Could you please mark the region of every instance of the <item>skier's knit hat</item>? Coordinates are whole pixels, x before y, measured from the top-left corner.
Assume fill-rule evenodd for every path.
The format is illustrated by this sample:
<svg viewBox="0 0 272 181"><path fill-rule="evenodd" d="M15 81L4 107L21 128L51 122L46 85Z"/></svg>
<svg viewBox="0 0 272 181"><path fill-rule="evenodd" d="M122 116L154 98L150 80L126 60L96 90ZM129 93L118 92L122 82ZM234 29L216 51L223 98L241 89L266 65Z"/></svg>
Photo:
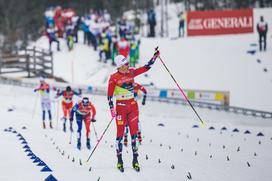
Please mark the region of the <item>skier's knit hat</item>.
<svg viewBox="0 0 272 181"><path fill-rule="evenodd" d="M124 65L128 63L128 61L126 57L122 55L118 55L114 58L114 62L116 63L117 68L119 68Z"/></svg>
<svg viewBox="0 0 272 181"><path fill-rule="evenodd" d="M38 79L40 79L40 82L45 82L44 76L43 78L42 76Z"/></svg>

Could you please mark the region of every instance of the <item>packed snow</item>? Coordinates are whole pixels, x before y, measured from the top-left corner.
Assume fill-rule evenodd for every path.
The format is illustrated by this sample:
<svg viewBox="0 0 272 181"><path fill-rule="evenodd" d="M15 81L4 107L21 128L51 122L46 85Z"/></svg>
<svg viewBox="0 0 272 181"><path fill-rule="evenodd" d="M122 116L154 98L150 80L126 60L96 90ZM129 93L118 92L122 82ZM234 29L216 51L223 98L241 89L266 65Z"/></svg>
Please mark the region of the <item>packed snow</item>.
<svg viewBox="0 0 272 181"><path fill-rule="evenodd" d="M84 129L82 140L83 148L80 152L76 148L76 137L74 132L72 136L72 144L69 144L70 132L64 133L62 128L60 100L52 99L53 103L52 107L54 116L53 123L54 129L42 129L40 102L39 96L34 94L33 89L14 86L1 85L0 93L2 102L0 104L0 113L3 119L0 124L1 145L0 164L1 171L0 180L43 180L51 174L58 180L98 180L132 180L188 180L190 174L193 180L212 180L216 181L233 180L271 180L271 164L272 158L270 152L272 148L272 121L268 120L205 109L196 109L205 121L205 125L202 128L189 106L176 105L164 103L147 102L146 106L140 106L140 120L144 137L142 145L139 145L139 160L142 170L138 173L131 168L132 155L130 145L123 150L125 172L121 173L116 169L115 136L115 121L111 125L88 163L86 161L91 151L86 149ZM110 120L106 98L102 96L94 96L88 95L97 109L97 121L94 125L99 138ZM27 149L23 148L25 145L50 168L53 172L40 172L45 166L37 166L40 162L34 163ZM93 125L91 125L91 143L93 149L97 140L94 132ZM27 143L23 143L18 134L22 136ZM255 136L261 131L265 136ZM247 129L252 134L243 134ZM232 132L236 127L240 132ZM197 124L200 128L192 128ZM224 126L228 130L221 130ZM73 128L77 128L75 122ZM12 127L10 132L8 127ZM14 129L18 133L13 133Z"/></svg>

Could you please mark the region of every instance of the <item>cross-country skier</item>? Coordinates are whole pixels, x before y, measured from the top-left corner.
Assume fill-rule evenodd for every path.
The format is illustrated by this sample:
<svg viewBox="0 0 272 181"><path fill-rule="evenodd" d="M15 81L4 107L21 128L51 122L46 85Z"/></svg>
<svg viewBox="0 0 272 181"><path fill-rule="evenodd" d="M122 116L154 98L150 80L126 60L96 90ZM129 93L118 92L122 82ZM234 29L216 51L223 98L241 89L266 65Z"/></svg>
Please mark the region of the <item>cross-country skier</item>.
<svg viewBox="0 0 272 181"><path fill-rule="evenodd" d="M78 131L77 147L80 151L81 147L81 135L82 125L82 121L84 121L86 129L86 145L88 149L91 149L90 140L90 126L91 122L96 122L95 118L96 112L96 110L92 103L91 103L87 97L83 97L83 99L73 106L71 113L71 116L70 121L72 122L74 117L74 113L76 116L76 120L78 127L77 133Z"/></svg>
<svg viewBox="0 0 272 181"><path fill-rule="evenodd" d="M137 83L135 83L133 84L134 90L134 98L137 99L138 97L138 95L140 91L143 92L144 95L143 96L142 105L145 105L146 96L147 92L145 88L141 85ZM139 118L138 119L138 131L137 135L138 141L141 145L142 140L141 129ZM127 146L128 144L128 133L129 129L127 124L125 127L124 140L124 145Z"/></svg>
<svg viewBox="0 0 272 181"><path fill-rule="evenodd" d="M122 173L124 170L123 166L122 153L122 149L123 145L122 141L124 134L124 129L126 124L130 125L129 126L131 138L131 142L133 154L133 159L132 166L136 171L140 171L140 168L137 157L138 157L138 150L136 145L136 141L138 129L138 115L139 115L137 103L134 98L134 89L133 85L134 81L134 77L135 77L149 70L154 63L156 59L159 55L159 51L156 51L154 55L151 59L146 65L136 69L129 69L129 63L127 58L122 55L115 56L115 61L117 68L117 72L111 75L109 80L108 87L108 100L112 117L117 119L116 120L117 133L116 140L116 149L118 161L117 163L117 167ZM113 95L115 95L116 101L116 110L113 103Z"/></svg>
<svg viewBox="0 0 272 181"><path fill-rule="evenodd" d="M64 122L63 125L63 131L66 132L66 120L69 119L70 119L71 115L70 115L73 105L73 96L76 95L80 97L81 93L81 90L80 90L77 92L73 90L72 90L70 86L68 86L65 88L67 89L60 92L57 92L56 98L60 97L61 95L63 98L62 103L63 117ZM73 132L73 129L72 122L70 122L70 131Z"/></svg>
<svg viewBox="0 0 272 181"><path fill-rule="evenodd" d="M41 101L42 114L43 126L44 130L46 127L45 120L46 110L48 113L48 117L50 122L49 123L50 128L52 129L53 128L52 123L51 106L50 94L50 90L51 88L49 84L45 82L44 78L40 78L40 83L39 87L34 89L34 92L38 92L37 91L40 93ZM55 90L55 88L52 89Z"/></svg>

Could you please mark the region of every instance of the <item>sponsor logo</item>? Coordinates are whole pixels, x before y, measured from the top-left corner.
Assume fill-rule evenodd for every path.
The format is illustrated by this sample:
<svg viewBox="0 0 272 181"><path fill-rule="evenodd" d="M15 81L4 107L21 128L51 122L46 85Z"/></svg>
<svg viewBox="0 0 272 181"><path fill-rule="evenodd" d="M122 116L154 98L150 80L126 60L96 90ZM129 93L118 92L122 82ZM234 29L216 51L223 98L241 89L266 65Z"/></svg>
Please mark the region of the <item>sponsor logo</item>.
<svg viewBox="0 0 272 181"><path fill-rule="evenodd" d="M118 119L117 124L118 125L124 125L124 123L121 119L120 122Z"/></svg>
<svg viewBox="0 0 272 181"><path fill-rule="evenodd" d="M246 17L233 17L219 18L201 19L192 19L189 21L188 28L190 30L194 30L213 29L218 29L241 28L249 28L253 26L253 19L252 17L248 17L244 16Z"/></svg>

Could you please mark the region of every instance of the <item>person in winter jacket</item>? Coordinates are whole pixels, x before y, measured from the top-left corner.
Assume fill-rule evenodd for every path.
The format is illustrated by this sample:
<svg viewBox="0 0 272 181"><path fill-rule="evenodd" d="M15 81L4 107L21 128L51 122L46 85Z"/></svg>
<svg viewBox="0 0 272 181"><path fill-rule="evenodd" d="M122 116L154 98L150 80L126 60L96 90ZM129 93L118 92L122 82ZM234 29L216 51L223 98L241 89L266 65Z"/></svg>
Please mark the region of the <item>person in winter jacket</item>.
<svg viewBox="0 0 272 181"><path fill-rule="evenodd" d="M84 121L86 129L86 145L88 149L91 149L90 138L90 126L91 122L96 122L95 118L96 114L96 110L93 104L89 101L88 97L83 97L83 99L73 106L71 113L70 121L71 123L74 119L74 114L76 117L76 121L78 126L77 135L77 147L80 151L81 147L81 138L82 122Z"/></svg>
<svg viewBox="0 0 272 181"><path fill-rule="evenodd" d="M257 23L257 29L259 36L259 48L261 52L263 50L266 51L266 42L268 29L268 25L266 21L265 23L263 16L260 17L260 22Z"/></svg>

